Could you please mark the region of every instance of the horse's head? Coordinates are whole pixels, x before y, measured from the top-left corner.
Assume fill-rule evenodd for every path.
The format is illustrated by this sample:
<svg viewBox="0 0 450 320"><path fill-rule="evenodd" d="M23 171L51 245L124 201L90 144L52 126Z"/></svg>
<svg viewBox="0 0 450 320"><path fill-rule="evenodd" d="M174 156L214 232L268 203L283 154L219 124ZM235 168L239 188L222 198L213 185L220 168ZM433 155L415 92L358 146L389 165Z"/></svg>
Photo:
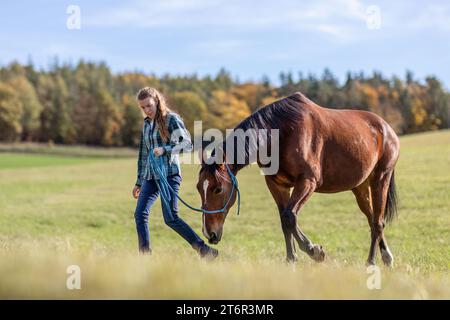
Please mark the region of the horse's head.
<svg viewBox="0 0 450 320"><path fill-rule="evenodd" d="M207 164L203 163L199 175L199 179L197 185L197 189L200 194L202 203L202 209L209 211L219 210L223 209L223 212L213 213L203 213L203 225L202 229L204 236L208 239L210 244L217 244L221 239L225 220L229 210L232 207L236 200L237 189L233 187L233 182L226 167L225 163L219 164Z"/></svg>

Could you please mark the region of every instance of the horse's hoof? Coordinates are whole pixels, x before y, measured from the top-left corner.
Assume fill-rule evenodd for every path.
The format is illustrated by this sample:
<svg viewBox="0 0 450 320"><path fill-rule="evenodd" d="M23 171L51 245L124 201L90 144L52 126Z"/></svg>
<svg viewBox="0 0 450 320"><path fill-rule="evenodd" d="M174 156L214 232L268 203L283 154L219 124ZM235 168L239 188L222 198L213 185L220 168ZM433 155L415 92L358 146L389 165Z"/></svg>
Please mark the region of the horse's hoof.
<svg viewBox="0 0 450 320"><path fill-rule="evenodd" d="M376 265L375 261L367 260L366 263L366 267L376 266Z"/></svg>
<svg viewBox="0 0 450 320"><path fill-rule="evenodd" d="M392 255L389 250L381 249L381 254L382 260L386 267L392 268L393 267L394 259Z"/></svg>
<svg viewBox="0 0 450 320"><path fill-rule="evenodd" d="M313 248L313 253L311 256L311 258L317 262L323 262L325 259L325 253L321 245L314 245Z"/></svg>
<svg viewBox="0 0 450 320"><path fill-rule="evenodd" d="M286 258L286 263L290 264L292 263L296 263L298 260L297 256L295 254L294 256L290 256L292 257L288 256Z"/></svg>

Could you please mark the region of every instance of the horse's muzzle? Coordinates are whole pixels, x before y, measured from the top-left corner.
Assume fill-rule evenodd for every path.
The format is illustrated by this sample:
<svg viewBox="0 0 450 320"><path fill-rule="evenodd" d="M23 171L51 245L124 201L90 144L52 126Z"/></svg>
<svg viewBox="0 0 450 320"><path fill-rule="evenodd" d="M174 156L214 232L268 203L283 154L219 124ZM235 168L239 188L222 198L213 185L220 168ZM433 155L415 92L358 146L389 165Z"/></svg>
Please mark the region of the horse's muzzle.
<svg viewBox="0 0 450 320"><path fill-rule="evenodd" d="M210 236L208 240L210 244L216 244L220 241L220 237L219 237L215 234L217 233L211 232Z"/></svg>

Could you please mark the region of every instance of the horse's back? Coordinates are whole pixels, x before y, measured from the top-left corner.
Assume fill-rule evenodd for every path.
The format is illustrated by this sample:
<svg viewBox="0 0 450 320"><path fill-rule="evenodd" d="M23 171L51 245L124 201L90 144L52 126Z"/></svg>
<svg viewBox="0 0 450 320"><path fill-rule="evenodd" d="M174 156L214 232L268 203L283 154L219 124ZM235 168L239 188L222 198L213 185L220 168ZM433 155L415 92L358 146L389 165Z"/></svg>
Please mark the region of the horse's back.
<svg viewBox="0 0 450 320"><path fill-rule="evenodd" d="M375 114L367 111L344 109L327 109L319 106L301 94L297 93L292 96L300 102L299 107L307 111L299 122L299 130L294 133L298 136L298 147L304 150L301 157L306 159L300 163L308 162L308 166L315 169L315 174L320 180L317 192L338 192L354 188L365 181L378 163L385 160L395 162L398 155L393 154L398 147L398 139L394 131L382 118Z"/></svg>

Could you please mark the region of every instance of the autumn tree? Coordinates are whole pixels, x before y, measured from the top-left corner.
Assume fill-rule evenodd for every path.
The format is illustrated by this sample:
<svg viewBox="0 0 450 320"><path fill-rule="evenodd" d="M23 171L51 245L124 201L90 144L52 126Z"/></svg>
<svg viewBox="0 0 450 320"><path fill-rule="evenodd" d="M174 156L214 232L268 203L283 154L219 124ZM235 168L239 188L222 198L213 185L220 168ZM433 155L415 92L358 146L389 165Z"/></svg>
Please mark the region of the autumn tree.
<svg viewBox="0 0 450 320"><path fill-rule="evenodd" d="M19 98L17 93L12 86L8 85L9 84L0 83L0 141L15 141L20 138L20 135L22 131L21 119L22 117L22 106Z"/></svg>
<svg viewBox="0 0 450 320"><path fill-rule="evenodd" d="M182 117L187 128L190 132L192 137L194 134L194 121L200 121L206 119L208 114L207 109L205 102L201 99L199 95L193 92L185 91L177 92L170 96L171 105Z"/></svg>
<svg viewBox="0 0 450 320"><path fill-rule="evenodd" d="M217 90L212 93L212 98L209 103L209 107L211 112L210 119L210 123L214 125L214 127L221 129L233 128L242 120L250 114L250 110L246 102L238 99L232 94L228 92L221 90Z"/></svg>

